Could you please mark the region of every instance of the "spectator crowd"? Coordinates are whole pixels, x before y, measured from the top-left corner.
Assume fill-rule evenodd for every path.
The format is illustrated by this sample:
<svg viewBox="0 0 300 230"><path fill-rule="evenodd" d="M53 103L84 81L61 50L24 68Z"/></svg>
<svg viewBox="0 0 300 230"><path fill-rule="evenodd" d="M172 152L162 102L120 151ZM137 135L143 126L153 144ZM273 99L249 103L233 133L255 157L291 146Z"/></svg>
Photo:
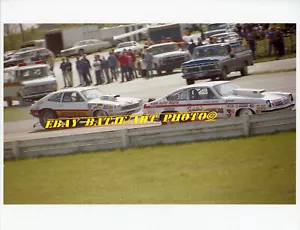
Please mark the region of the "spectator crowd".
<svg viewBox="0 0 300 230"><path fill-rule="evenodd" d="M135 53L131 49L125 50L120 54L115 53L113 50L109 52L109 57L100 57L100 55L95 55L92 64L87 58L85 54L81 57L77 56L76 60L74 68L69 60L69 58L62 58L62 61L60 65L64 81L64 87L74 87L73 80L73 68L77 71L79 78L80 86L89 86L93 84L91 72L95 72L94 73L96 80L95 85L99 85L108 84L114 82L118 82L118 80L121 76L121 83L124 83L126 81L130 81L139 77L137 73L136 64L137 59ZM152 59L145 54L152 63ZM150 63L149 61L146 63Z"/></svg>

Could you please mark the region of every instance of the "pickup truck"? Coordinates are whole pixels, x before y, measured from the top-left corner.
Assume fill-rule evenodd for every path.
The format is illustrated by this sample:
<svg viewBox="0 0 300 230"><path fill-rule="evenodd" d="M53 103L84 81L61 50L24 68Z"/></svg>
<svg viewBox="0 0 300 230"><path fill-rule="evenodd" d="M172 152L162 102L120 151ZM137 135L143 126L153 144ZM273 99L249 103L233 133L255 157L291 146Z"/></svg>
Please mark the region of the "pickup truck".
<svg viewBox="0 0 300 230"><path fill-rule="evenodd" d="M220 79L225 80L227 79L227 74L232 73L230 72L240 71L242 76L248 75L248 66L253 65L253 59L252 52L247 46L243 46L239 43L234 44L222 43L217 44L212 44L201 46L196 47L194 50L192 60L184 62L181 67L183 72L182 78L186 79L187 85L194 84L195 80L206 79L210 78L214 80L219 77Z"/></svg>

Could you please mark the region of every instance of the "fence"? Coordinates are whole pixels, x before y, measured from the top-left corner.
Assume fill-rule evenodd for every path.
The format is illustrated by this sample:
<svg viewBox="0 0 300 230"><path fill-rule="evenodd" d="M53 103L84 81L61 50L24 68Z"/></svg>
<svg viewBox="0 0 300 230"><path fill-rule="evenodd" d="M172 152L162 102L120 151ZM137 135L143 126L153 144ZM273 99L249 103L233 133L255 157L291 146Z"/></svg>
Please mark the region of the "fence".
<svg viewBox="0 0 300 230"><path fill-rule="evenodd" d="M265 39L257 40L256 41L256 56L259 57L264 57L268 56L269 48L269 41L266 37ZM292 53L296 53L296 35L291 34L289 35L284 36L284 41L285 53L287 54ZM272 56L274 56L274 50L272 50Z"/></svg>
<svg viewBox="0 0 300 230"><path fill-rule="evenodd" d="M99 132L88 134L83 134L60 137L46 138L33 140L4 142L4 158L7 160L17 158L21 158L42 156L46 156L103 150L106 150L139 146L148 146L160 144L165 144L178 143L216 139L245 136L269 133L279 131L292 130L296 129L296 111L289 111L287 112L273 112L269 114L246 117L236 117L228 119L220 119L215 122L199 122L185 123L161 126L131 129L123 129L115 131Z"/></svg>

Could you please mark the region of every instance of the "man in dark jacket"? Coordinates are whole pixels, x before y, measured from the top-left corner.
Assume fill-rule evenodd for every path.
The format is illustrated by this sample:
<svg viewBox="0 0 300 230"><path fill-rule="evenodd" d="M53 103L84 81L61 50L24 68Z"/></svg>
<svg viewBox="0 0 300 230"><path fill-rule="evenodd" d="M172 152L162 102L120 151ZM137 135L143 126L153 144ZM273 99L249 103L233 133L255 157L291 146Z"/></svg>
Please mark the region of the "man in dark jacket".
<svg viewBox="0 0 300 230"><path fill-rule="evenodd" d="M84 85L84 83L82 75L81 65L81 61L79 56L77 56L76 59L76 67L78 74L80 82L80 85Z"/></svg>
<svg viewBox="0 0 300 230"><path fill-rule="evenodd" d="M102 56L101 64L101 68L105 74L107 80L107 84L111 83L111 81L109 73L109 63L104 56L103 58Z"/></svg>
<svg viewBox="0 0 300 230"><path fill-rule="evenodd" d="M116 82L117 80L116 70L117 66L117 60L113 52L109 52L108 63L109 63L109 67L111 71L112 81L115 79Z"/></svg>
<svg viewBox="0 0 300 230"><path fill-rule="evenodd" d="M64 86L65 88L69 86L69 83L67 70L67 66L64 58L62 58L62 63L60 64L60 68L62 71L64 82Z"/></svg>
<svg viewBox="0 0 300 230"><path fill-rule="evenodd" d="M191 45L190 43L188 47L188 51L189 51L192 56L193 54L194 48L197 46L194 42L192 38L191 40Z"/></svg>
<svg viewBox="0 0 300 230"><path fill-rule="evenodd" d="M83 79L85 82L85 86L89 86L92 82L91 79L88 79L88 74L90 77L90 72L91 66L89 61L86 57L86 55L84 55L82 60L81 63L81 67Z"/></svg>

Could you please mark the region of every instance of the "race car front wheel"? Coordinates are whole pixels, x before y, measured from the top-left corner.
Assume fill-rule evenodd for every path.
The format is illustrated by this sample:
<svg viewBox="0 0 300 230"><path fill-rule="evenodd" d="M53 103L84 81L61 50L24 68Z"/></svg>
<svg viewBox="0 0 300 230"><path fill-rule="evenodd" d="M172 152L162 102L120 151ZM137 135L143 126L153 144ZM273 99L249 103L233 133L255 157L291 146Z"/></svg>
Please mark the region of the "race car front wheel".
<svg viewBox="0 0 300 230"><path fill-rule="evenodd" d="M237 111L237 116L248 116L249 114L249 116L253 115L253 113L251 109L242 109Z"/></svg>
<svg viewBox="0 0 300 230"><path fill-rule="evenodd" d="M49 109L44 109L46 110L42 110L39 114L39 119L40 123L44 129L46 126L48 118L49 119L53 119L57 118L57 116L55 112L53 110Z"/></svg>

